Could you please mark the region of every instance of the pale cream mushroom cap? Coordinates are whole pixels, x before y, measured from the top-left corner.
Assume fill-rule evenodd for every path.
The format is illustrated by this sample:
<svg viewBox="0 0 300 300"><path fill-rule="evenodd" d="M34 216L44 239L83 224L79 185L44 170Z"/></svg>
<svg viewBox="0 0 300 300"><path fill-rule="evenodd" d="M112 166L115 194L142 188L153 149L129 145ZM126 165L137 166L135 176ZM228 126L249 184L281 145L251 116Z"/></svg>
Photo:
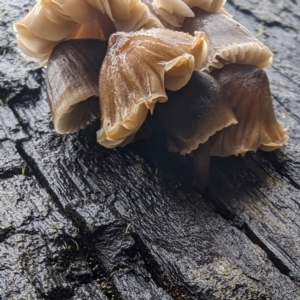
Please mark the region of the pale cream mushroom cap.
<svg viewBox="0 0 300 300"><path fill-rule="evenodd" d="M15 24L15 28L21 35L26 36L26 32L31 33L31 34L40 38L55 42L59 41L71 35L77 28L77 23L70 19L62 20L59 22L54 22L49 19L43 6L42 1L39 1L27 15L19 22Z"/></svg>
<svg viewBox="0 0 300 300"><path fill-rule="evenodd" d="M218 13L223 7L226 2L226 0L182 0L191 8L195 8L197 7L202 9L208 12Z"/></svg>
<svg viewBox="0 0 300 300"><path fill-rule="evenodd" d="M260 42L256 37L243 26L229 17L223 14L212 14L200 9L194 9L195 17L186 19L181 29L182 31L192 33L197 30L204 31L207 35L210 44L208 56L204 64L201 69L209 72L216 68L221 68L227 64L233 63L254 65L262 68L271 64L273 54L271 50Z"/></svg>
<svg viewBox="0 0 300 300"><path fill-rule="evenodd" d="M157 18L158 18L165 28L176 30L180 27L184 19L184 17L180 15L180 16L173 14L175 13L170 13L162 8L157 8L155 5L153 0L141 0L143 3L147 5L151 13ZM193 12L184 4L183 3L182 8L183 8L182 13L191 16L193 15Z"/></svg>
<svg viewBox="0 0 300 300"><path fill-rule="evenodd" d="M48 19L54 23L63 23L67 21L71 21L75 22L79 24L89 24L97 17L98 11L93 8L86 0L38 0L42 5L44 12Z"/></svg>
<svg viewBox="0 0 300 300"><path fill-rule="evenodd" d="M227 0L171 0L173 1L167 0L153 0L153 3L155 14L160 16L164 21L164 25L169 28L177 28L181 26L185 18L190 17L195 17L194 13L190 8L197 7L203 9L209 12L217 13L221 13L228 14L223 6Z"/></svg>
<svg viewBox="0 0 300 300"><path fill-rule="evenodd" d="M140 1L142 0L87 0L92 6L99 10L103 14L108 15L113 22L117 31L123 31L127 32L139 30L139 29L143 28L147 29L155 27L155 28L159 28L163 27L159 20L151 14L147 6Z"/></svg>
<svg viewBox="0 0 300 300"><path fill-rule="evenodd" d="M194 36L165 29L152 29L129 33L115 33L110 37L108 51L101 68L99 81L101 114L102 118L102 127L97 134L97 139L100 144L108 148L112 148L119 145L123 145L131 140L144 121L149 110L153 113L155 103L168 101L165 89L178 90L188 82L194 69L203 62L208 52L205 33L196 32Z"/></svg>
<svg viewBox="0 0 300 300"><path fill-rule="evenodd" d="M87 38L96 37L105 38L100 26L93 26L93 23L99 24L97 19L99 14L93 7L84 0L38 0L37 2L26 16L20 21L14 25L17 34L16 36L19 47L25 54L32 57L41 64L46 64L49 57L54 47L61 42L70 39L79 38L76 36ZM83 31L86 35L82 35Z"/></svg>
<svg viewBox="0 0 300 300"><path fill-rule="evenodd" d="M42 64L46 63L54 47L60 42L71 39L91 38L107 40L112 33L118 31L134 31L143 28L162 28L163 26L159 20L149 11L148 7L139 0L41 0L37 0L37 2L28 14L20 21L14 25L17 35L17 41L20 48L25 54L30 56Z"/></svg>

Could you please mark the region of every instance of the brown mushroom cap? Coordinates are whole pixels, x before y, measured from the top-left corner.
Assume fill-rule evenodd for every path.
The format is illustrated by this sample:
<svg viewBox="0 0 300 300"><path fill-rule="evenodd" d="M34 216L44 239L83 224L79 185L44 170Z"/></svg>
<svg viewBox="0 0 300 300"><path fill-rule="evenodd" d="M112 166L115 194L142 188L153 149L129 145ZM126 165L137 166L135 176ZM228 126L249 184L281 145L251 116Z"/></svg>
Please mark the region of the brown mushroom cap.
<svg viewBox="0 0 300 300"><path fill-rule="evenodd" d="M221 68L227 64L233 63L254 65L262 68L271 64L273 53L254 36L243 26L229 17L223 14L212 14L200 9L194 9L195 17L186 19L181 29L183 31L191 34L195 31L203 31L207 34L209 41L209 52L206 60L203 66L201 66L201 70L211 71L216 68Z"/></svg>
<svg viewBox="0 0 300 300"><path fill-rule="evenodd" d="M100 68L107 49L107 42L95 40L70 40L61 43L55 47L50 57L46 71L46 80L48 101L50 108L55 129L60 133L68 133L77 131L99 116L98 83Z"/></svg>
<svg viewBox="0 0 300 300"><path fill-rule="evenodd" d="M201 72L195 71L187 85L175 92L167 91L167 95L169 99L166 103L158 104L155 112L163 129L167 134L169 138L168 146L171 151L178 151L182 154L189 153L198 148L199 145L204 143L218 131L233 124L237 123L234 115L228 103L221 98L220 93L219 86L216 80L208 74Z"/></svg>
<svg viewBox="0 0 300 300"><path fill-rule="evenodd" d="M211 141L211 155L218 156L224 156L244 154L248 151L255 151L259 148L265 151L271 151L279 148L289 140L285 130L277 120L273 108L269 83L266 73L261 69L254 66L230 64L219 70L214 70L211 74L218 82L220 86L221 95L227 98L237 120L239 124L224 129L216 134Z"/></svg>
<svg viewBox="0 0 300 300"><path fill-rule="evenodd" d="M144 121L149 109L152 113L156 102L163 102L167 101L165 89L178 90L188 82L194 69L206 58L207 47L205 34L197 32L194 37L187 34L164 29L152 29L129 33L117 33L112 35L109 41L108 51L101 68L99 85L100 89L100 103L102 118L102 127L97 136L98 142L108 148L117 146L132 138Z"/></svg>

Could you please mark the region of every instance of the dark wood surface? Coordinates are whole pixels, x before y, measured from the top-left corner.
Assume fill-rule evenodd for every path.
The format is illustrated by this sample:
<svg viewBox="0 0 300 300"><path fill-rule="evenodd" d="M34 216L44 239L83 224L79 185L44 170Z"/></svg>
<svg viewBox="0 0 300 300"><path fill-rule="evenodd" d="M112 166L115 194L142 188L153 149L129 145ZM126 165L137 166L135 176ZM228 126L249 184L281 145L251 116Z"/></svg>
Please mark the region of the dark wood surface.
<svg viewBox="0 0 300 300"><path fill-rule="evenodd" d="M275 53L273 65L265 70L269 76L277 117L289 127L290 141L280 150L270 153L256 152L245 157L213 158L208 189L202 197L191 185L191 171L182 166L178 158L167 152L157 141L140 142L121 149L107 150L96 143L95 132L100 124L96 123L78 134L60 135L54 132L44 90L44 70L20 54L16 46L12 24L25 15L34 1L17 1L0 0L0 238L0 299L51 299L55 300L106 299L266 299L295 300L300 298L300 97L299 93L300 83L300 0L279 1L231 0L225 5L229 12L268 46Z"/></svg>

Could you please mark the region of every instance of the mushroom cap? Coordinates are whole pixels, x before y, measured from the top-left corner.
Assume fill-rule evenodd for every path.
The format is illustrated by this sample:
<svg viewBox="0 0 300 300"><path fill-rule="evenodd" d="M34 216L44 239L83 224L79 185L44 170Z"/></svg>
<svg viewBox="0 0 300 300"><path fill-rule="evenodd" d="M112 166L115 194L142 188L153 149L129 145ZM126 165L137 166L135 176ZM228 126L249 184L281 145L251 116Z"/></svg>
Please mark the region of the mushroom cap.
<svg viewBox="0 0 300 300"><path fill-rule="evenodd" d="M108 15L113 22L117 31L123 31L127 32L139 30L139 29L143 28L147 29L155 27L156 28L162 28L163 26L157 18L151 14L147 6L140 1L142 0L87 0L92 6L99 10L103 14Z"/></svg>
<svg viewBox="0 0 300 300"><path fill-rule="evenodd" d="M155 14L161 17L164 21L165 27L170 28L175 28L181 26L185 18L190 17L195 17L194 13L190 8L197 7L203 9L209 12L218 13L223 13L228 14L222 6L225 4L226 0L171 0L173 1L167 0L152 0L153 3Z"/></svg>
<svg viewBox="0 0 300 300"><path fill-rule="evenodd" d="M165 28L167 28L172 29L180 26L179 22L177 17L168 13L167 12L165 17L164 13L165 15L165 11L160 9L158 9L156 8L153 0L141 0L141 2L147 6L151 14L157 18Z"/></svg>
<svg viewBox="0 0 300 300"><path fill-rule="evenodd" d="M116 30L112 26L110 19L103 15L93 7L86 0L38 0L28 14L20 21L13 25L17 33L16 37L19 48L27 55L32 57L41 64L46 64L49 57L54 47L61 42L66 40L78 38L92 38L105 39L107 34Z"/></svg>
<svg viewBox="0 0 300 300"><path fill-rule="evenodd" d="M55 47L50 57L46 71L46 81L48 101L50 108L55 129L58 133L71 133L83 128L93 120L99 116L98 83L98 79L101 65L107 49L107 42L96 40L70 40L61 43Z"/></svg>
<svg viewBox="0 0 300 300"><path fill-rule="evenodd" d="M41 8L49 20L57 24L62 24L69 21L75 22L79 24L88 24L92 22L98 16L98 11L94 9L92 5L90 5L87 1L79 0L37 0L37 2L41 4Z"/></svg>
<svg viewBox="0 0 300 300"><path fill-rule="evenodd" d="M255 151L259 149L266 151L271 151L279 148L288 141L288 137L286 134L287 128L283 128L277 120L273 108L269 83L266 73L261 69L257 67L248 65L240 65L230 64L219 70L215 70L210 74L219 82L221 94L227 98L237 120L238 124L224 129L216 134L211 141L211 155L216 156L243 155L248 151Z"/></svg>
<svg viewBox="0 0 300 300"><path fill-rule="evenodd" d="M132 139L136 132L145 120L149 109L152 113L156 102L164 102L168 100L165 89L178 90L188 82L194 69L206 58L207 48L205 33L196 32L194 37L188 34L176 32L166 29L152 29L129 33L118 32L112 35L109 40L108 51L101 68L99 84L100 92L100 103L102 119L102 128L97 134L97 141L104 146L110 148L123 144Z"/></svg>
<svg viewBox="0 0 300 300"><path fill-rule="evenodd" d="M232 63L254 65L261 68L271 65L273 53L264 45L251 33L243 26L229 17L223 14L212 14L200 9L194 9L195 17L186 19L181 29L183 31L191 34L195 31L204 31L207 35L210 45L207 58L201 69L209 72L216 68L222 68L224 65Z"/></svg>
<svg viewBox="0 0 300 300"><path fill-rule="evenodd" d="M211 76L203 72L194 71L190 80L184 87L177 91L167 91L167 95L170 100L162 104L157 104L155 113L158 118L162 128L168 135L168 147L173 153L178 151L182 154L186 154L198 148L200 144L204 144L213 135L224 128L237 123L234 115L228 103L221 98L218 82Z"/></svg>
<svg viewBox="0 0 300 300"><path fill-rule="evenodd" d="M41 64L46 64L50 54L54 47L60 42L71 39L83 39L94 38L103 40L107 40L112 33L118 31L134 31L142 28L163 27L160 21L149 11L148 7L139 0L45 0L37 0L37 2L28 14L20 21L14 25L17 35L17 41L20 48L25 54L34 58Z"/></svg>
<svg viewBox="0 0 300 300"><path fill-rule="evenodd" d="M226 2L226 0L184 0L190 8L200 8L208 12L217 13L219 13L222 8Z"/></svg>

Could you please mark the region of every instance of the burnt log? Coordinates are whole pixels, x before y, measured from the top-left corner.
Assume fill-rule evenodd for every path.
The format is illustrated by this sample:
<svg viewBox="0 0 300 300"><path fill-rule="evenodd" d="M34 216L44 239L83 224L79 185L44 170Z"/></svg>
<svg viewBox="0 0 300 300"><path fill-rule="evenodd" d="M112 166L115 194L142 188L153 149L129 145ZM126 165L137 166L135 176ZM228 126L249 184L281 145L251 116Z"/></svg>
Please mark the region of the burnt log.
<svg viewBox="0 0 300 300"><path fill-rule="evenodd" d="M137 142L126 147L112 150L105 149L96 143L95 133L99 126L97 122L76 134L60 135L54 132L46 99L43 69L23 56L17 49L12 24L27 13L34 1L12 1L0 0L0 253L0 299L59 299L64 300L95 299L246 299L300 299L300 127L299 70L300 66L299 1L258 1L229 0L225 8L276 53L273 65L266 70L270 80L277 117L289 127L290 142L281 149L270 153L259 152L240 157L218 158L212 159L208 190L201 196L191 185L192 171L180 162L177 156L168 153L158 138Z"/></svg>

